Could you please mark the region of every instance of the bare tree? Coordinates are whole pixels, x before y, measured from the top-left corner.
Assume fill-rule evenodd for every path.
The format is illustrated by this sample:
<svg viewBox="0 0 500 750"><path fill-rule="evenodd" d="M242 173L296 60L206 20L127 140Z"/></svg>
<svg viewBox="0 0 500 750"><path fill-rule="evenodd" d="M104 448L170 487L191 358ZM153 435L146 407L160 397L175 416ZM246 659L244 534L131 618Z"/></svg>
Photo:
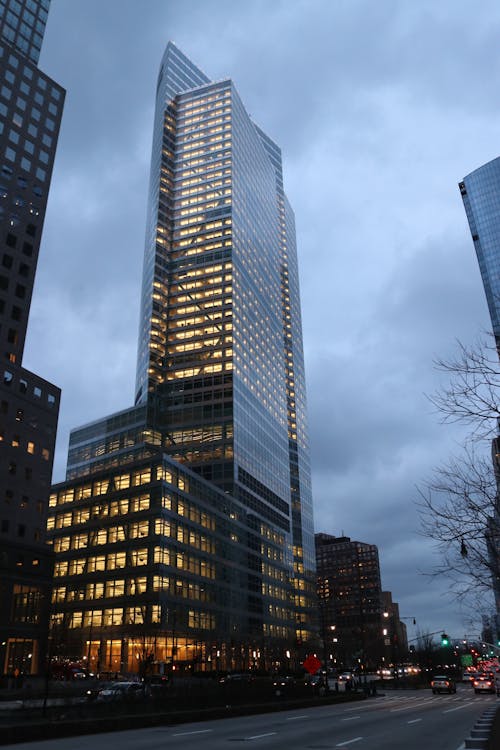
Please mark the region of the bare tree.
<svg viewBox="0 0 500 750"><path fill-rule="evenodd" d="M434 362L436 368L450 376L449 385L440 389L429 398L442 416L444 422L460 422L471 427L470 440L491 438L497 434L500 411L499 397L500 387L500 362L499 355L493 334L489 336L485 334L474 346L468 347L459 342L457 356L449 361L439 359Z"/></svg>
<svg viewBox="0 0 500 750"><path fill-rule="evenodd" d="M419 496L417 503L420 514L422 534L435 542L441 555L440 561L430 574L439 576L446 575L451 579L452 591L459 596L491 590L492 578L497 579L500 573L498 554L499 527L497 485L493 462L485 456L477 454L472 446L466 446L460 458L452 457L447 464L436 469L432 479L422 488L418 488Z"/></svg>
<svg viewBox="0 0 500 750"><path fill-rule="evenodd" d="M475 347L467 347L458 342L458 355L450 361L438 360L434 363L439 370L450 375L450 383L429 399L436 406L445 423L460 422L470 427L470 431L464 442L463 454L450 460L435 470L431 479L419 490L418 506L421 520L421 533L436 543L442 558L430 575L446 575L451 581L451 592L460 597L494 591L498 597L500 578L500 507L499 500L500 462L499 458L500 448L499 428L500 406L498 396L500 392L500 360L494 336L480 339Z"/></svg>

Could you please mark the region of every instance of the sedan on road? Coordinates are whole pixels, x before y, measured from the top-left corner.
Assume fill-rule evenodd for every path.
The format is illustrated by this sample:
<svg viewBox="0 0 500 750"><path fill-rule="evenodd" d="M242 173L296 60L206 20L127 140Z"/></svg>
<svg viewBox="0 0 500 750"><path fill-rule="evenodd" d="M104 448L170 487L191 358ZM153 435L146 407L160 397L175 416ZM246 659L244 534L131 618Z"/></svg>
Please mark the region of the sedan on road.
<svg viewBox="0 0 500 750"><path fill-rule="evenodd" d="M454 680L449 677L445 675L438 675L433 677L431 684L432 693L434 694L443 692L451 694L452 693L456 693L456 686Z"/></svg>
<svg viewBox="0 0 500 750"><path fill-rule="evenodd" d="M473 687L476 694L484 692L489 693L495 693L495 681L493 677L489 675L477 675L473 682Z"/></svg>

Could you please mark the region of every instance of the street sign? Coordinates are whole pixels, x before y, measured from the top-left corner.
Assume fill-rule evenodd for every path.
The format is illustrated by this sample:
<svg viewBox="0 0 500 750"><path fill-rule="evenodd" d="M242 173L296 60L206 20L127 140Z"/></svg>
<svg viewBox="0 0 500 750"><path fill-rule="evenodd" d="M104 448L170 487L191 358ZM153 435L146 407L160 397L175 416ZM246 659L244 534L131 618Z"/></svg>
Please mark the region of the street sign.
<svg viewBox="0 0 500 750"><path fill-rule="evenodd" d="M310 675L315 674L321 666L320 660L314 655L310 655L304 662L303 666Z"/></svg>

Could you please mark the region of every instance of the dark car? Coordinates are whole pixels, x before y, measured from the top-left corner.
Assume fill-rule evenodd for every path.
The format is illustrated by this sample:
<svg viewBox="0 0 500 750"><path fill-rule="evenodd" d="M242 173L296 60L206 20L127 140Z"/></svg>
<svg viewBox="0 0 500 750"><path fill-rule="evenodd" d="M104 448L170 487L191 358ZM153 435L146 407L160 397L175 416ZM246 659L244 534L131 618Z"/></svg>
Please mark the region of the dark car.
<svg viewBox="0 0 500 750"><path fill-rule="evenodd" d="M453 679L446 675L437 675L432 678L431 685L432 693L435 694L444 692L449 694L456 693L456 685Z"/></svg>
<svg viewBox="0 0 500 750"><path fill-rule="evenodd" d="M113 682L100 690L97 695L96 700L99 702L122 701L131 701L140 700L149 695L149 692L143 683L123 681L121 682Z"/></svg>
<svg viewBox="0 0 500 750"><path fill-rule="evenodd" d="M146 682L148 691L153 698L160 698L171 690L171 681L168 675L161 675L152 675L148 678Z"/></svg>
<svg viewBox="0 0 500 750"><path fill-rule="evenodd" d="M474 680L476 676L476 674L471 672L466 672L465 674L464 672L462 679L463 683L468 684L472 686Z"/></svg>
<svg viewBox="0 0 500 750"><path fill-rule="evenodd" d="M326 684L324 676L320 672L310 676L305 680L305 684L314 694L323 695L326 691Z"/></svg>
<svg viewBox="0 0 500 750"><path fill-rule="evenodd" d="M295 685L295 677L288 675L276 675L273 679L272 683L274 691L277 696L281 695L285 691L287 691Z"/></svg>
<svg viewBox="0 0 500 750"><path fill-rule="evenodd" d="M219 684L243 684L252 682L253 678L251 674L245 673L230 673L219 677Z"/></svg>

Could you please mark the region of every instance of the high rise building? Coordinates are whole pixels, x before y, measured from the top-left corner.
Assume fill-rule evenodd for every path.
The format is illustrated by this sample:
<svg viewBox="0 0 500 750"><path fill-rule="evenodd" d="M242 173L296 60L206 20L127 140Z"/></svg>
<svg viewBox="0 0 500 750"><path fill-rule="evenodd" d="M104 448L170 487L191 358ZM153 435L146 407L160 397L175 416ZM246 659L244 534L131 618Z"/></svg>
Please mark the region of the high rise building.
<svg viewBox="0 0 500 750"><path fill-rule="evenodd" d="M60 395L59 388L21 366L42 230L65 93L62 88L37 67L50 0L0 0L0 354L2 361L0 377L0 669L2 673L36 673L43 665L46 654L47 627L52 575L52 551L46 541L46 523Z"/></svg>
<svg viewBox="0 0 500 750"><path fill-rule="evenodd" d="M489 310L493 331L498 344L500 340L500 156L475 170L464 178L459 185L478 261Z"/></svg>
<svg viewBox="0 0 500 750"><path fill-rule="evenodd" d="M500 156L476 169L462 180L459 185L478 261L488 306L497 352L500 353ZM497 496L485 532L495 603L496 638L500 639L500 457L500 435L492 440L492 461L497 484Z"/></svg>
<svg viewBox="0 0 500 750"><path fill-rule="evenodd" d="M248 116L231 79L213 82L170 42L162 59L157 85L141 304L135 407L71 432L66 481L53 488L50 523L56 558L53 623L74 653L79 652L94 666L129 669L148 658L163 664L176 661L203 664L203 669L275 663L298 644L311 638L314 601L314 546L298 272L293 213L284 192L280 149Z"/></svg>
<svg viewBox="0 0 500 750"><path fill-rule="evenodd" d="M315 536L318 591L322 637L327 643L328 658L340 666L352 668L361 665L372 668L379 664L384 654L382 594L378 550L375 545L351 540L348 536L337 537L319 532Z"/></svg>

